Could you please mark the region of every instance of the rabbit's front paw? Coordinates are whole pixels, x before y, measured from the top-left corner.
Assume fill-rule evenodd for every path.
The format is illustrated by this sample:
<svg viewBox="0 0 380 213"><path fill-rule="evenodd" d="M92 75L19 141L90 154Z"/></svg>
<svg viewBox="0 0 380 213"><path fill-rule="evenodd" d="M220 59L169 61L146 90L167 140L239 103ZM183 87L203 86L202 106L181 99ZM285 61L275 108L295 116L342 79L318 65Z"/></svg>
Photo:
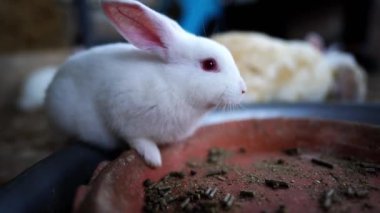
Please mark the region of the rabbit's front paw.
<svg viewBox="0 0 380 213"><path fill-rule="evenodd" d="M133 140L131 144L130 145L143 157L145 161L149 166L156 167L160 167L162 164L160 151L158 147L154 142L147 139L141 138L139 139Z"/></svg>

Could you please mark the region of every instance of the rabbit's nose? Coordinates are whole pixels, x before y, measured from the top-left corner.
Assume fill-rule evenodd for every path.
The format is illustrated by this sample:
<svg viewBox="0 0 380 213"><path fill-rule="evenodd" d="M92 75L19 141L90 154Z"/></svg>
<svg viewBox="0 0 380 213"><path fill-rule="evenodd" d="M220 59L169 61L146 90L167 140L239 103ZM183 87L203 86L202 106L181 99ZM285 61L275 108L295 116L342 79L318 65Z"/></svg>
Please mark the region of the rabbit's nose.
<svg viewBox="0 0 380 213"><path fill-rule="evenodd" d="M242 95L243 94L245 94L247 90L247 88L245 83L242 79L239 83L240 85Z"/></svg>

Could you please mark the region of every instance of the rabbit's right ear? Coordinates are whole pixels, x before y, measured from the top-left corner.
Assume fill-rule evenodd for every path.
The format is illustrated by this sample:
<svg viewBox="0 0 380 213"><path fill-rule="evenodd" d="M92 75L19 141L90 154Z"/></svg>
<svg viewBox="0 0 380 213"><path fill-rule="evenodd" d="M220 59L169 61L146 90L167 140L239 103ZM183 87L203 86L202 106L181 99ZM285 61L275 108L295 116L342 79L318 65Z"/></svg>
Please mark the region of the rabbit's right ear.
<svg viewBox="0 0 380 213"><path fill-rule="evenodd" d="M160 14L140 3L136 1L128 0L103 0L102 5L104 12L111 21L122 36L135 46L141 49L155 52L165 59L167 58L179 31L183 30L174 21Z"/></svg>

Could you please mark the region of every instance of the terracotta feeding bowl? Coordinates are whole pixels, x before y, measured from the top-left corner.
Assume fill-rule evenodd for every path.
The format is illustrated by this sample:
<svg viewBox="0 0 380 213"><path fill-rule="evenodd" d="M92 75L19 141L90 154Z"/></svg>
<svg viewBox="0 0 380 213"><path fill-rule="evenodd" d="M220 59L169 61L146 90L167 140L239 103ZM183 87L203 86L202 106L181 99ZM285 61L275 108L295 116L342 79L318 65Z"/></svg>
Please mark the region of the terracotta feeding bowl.
<svg viewBox="0 0 380 213"><path fill-rule="evenodd" d="M380 167L380 128L350 123L302 119L268 119L231 122L203 127L191 138L186 143L162 148L163 166L156 169L148 168L135 151L126 151L112 162L100 164L88 185L79 187L75 200L74 211L79 212L205 212L258 212L262 211L271 212L321 212L325 211L340 212L380 212L380 177L378 176Z"/></svg>

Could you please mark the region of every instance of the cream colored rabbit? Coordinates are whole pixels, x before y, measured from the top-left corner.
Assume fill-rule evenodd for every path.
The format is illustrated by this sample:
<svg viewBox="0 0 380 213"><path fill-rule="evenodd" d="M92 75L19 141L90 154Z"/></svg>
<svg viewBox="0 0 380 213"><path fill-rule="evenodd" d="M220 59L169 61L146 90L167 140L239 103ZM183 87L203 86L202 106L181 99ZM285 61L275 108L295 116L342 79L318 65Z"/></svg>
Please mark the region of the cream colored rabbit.
<svg viewBox="0 0 380 213"><path fill-rule="evenodd" d="M332 51L323 52L310 42L302 41L287 41L270 37L264 34L243 32L231 32L213 36L213 39L227 47L231 52L248 87L248 93L245 97L245 102L258 101L264 102L275 101L321 101L332 98L341 100L364 101L366 92L366 75L362 68L358 65L353 57L342 52Z"/></svg>

